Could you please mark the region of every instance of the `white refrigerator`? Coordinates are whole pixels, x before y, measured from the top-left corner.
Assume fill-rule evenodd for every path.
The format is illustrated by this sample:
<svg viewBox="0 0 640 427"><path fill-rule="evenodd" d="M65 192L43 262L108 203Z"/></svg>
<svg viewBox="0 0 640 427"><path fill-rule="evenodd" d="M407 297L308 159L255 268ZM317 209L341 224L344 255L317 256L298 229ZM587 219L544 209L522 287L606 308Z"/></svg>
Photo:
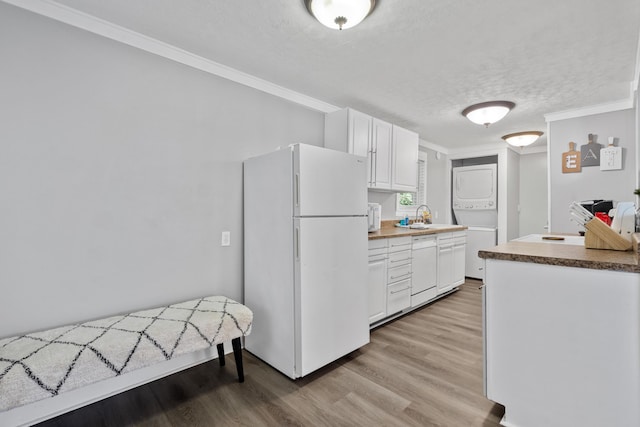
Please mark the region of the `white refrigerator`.
<svg viewBox="0 0 640 427"><path fill-rule="evenodd" d="M245 341L245 349L293 379L302 377L355 350L369 342L369 330L366 285L368 244L366 158L310 145L298 144L244 161L244 303L255 313L252 331Z"/></svg>

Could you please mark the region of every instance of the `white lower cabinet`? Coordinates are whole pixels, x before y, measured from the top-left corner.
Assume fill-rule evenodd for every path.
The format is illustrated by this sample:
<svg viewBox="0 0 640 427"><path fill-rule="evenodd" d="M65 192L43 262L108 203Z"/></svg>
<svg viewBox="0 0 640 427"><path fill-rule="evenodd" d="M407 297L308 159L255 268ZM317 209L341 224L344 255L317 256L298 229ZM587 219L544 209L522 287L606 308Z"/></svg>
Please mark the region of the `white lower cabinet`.
<svg viewBox="0 0 640 427"><path fill-rule="evenodd" d="M437 261L437 294L446 293L464 282L464 271L466 232L455 232L453 233L442 233L437 235L437 244L438 248Z"/></svg>
<svg viewBox="0 0 640 427"><path fill-rule="evenodd" d="M390 238L388 246L388 255L387 274L388 278L387 285L387 315L392 315L410 307L411 299L411 276L412 272L411 237L406 235L406 237Z"/></svg>
<svg viewBox="0 0 640 427"><path fill-rule="evenodd" d="M387 312L391 315L402 311L410 306L411 300L411 279L409 278L387 285Z"/></svg>
<svg viewBox="0 0 640 427"><path fill-rule="evenodd" d="M385 318L387 313L387 239L381 239L379 240L369 240L368 282L367 282L369 325Z"/></svg>
<svg viewBox="0 0 640 427"><path fill-rule="evenodd" d="M466 232L447 232L427 235L409 236L369 240L368 300L370 325L378 325L435 299L456 287L464 282Z"/></svg>
<svg viewBox="0 0 640 427"><path fill-rule="evenodd" d="M454 244L453 249L453 285L456 286L463 284L465 279L466 248L466 232L460 233L453 233Z"/></svg>

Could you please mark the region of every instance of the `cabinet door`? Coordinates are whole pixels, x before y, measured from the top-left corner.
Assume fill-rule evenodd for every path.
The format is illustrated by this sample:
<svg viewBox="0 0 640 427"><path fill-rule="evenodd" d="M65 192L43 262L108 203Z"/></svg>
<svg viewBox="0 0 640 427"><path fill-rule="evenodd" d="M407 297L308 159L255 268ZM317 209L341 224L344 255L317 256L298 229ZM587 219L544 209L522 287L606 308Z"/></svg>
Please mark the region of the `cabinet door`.
<svg viewBox="0 0 640 427"><path fill-rule="evenodd" d="M348 152L359 156L368 157L370 151L371 137L371 129L372 117L363 113L349 109L348 126Z"/></svg>
<svg viewBox="0 0 640 427"><path fill-rule="evenodd" d="M381 120L372 118L372 139L371 154L372 158L371 165L371 175L370 188L387 189L391 189L392 141L392 125Z"/></svg>
<svg viewBox="0 0 640 427"><path fill-rule="evenodd" d="M369 324L374 323L386 317L387 291L387 285L386 260L386 256L375 258L370 258L369 262L368 279L367 283L368 289L368 298Z"/></svg>
<svg viewBox="0 0 640 427"><path fill-rule="evenodd" d="M465 277L465 260L466 244L456 244L453 248L453 285L456 286L464 283Z"/></svg>
<svg viewBox="0 0 640 427"><path fill-rule="evenodd" d="M417 191L417 170L419 137L417 133L393 125L392 132L393 151L392 160L392 180L391 185L392 189L402 191L413 192Z"/></svg>
<svg viewBox="0 0 640 427"><path fill-rule="evenodd" d="M453 268L454 262L453 249L453 245L446 244L438 248L438 260L437 283L438 293L446 292L453 287Z"/></svg>

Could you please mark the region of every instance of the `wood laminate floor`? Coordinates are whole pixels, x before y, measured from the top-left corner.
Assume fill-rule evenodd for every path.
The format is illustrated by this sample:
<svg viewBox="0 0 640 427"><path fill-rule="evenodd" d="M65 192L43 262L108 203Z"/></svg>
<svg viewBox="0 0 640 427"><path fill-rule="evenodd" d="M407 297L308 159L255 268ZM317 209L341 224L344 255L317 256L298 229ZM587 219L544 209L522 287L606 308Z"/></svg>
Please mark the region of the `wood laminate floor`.
<svg viewBox="0 0 640 427"><path fill-rule="evenodd" d="M63 415L40 424L47 427L102 426L283 426L498 426L505 409L483 397L482 364L481 294L479 281L467 280L460 290L438 301L372 331L370 344L300 380L292 381L244 350L245 383L238 383L232 356L227 354L227 367L220 368L215 360L167 377Z"/></svg>

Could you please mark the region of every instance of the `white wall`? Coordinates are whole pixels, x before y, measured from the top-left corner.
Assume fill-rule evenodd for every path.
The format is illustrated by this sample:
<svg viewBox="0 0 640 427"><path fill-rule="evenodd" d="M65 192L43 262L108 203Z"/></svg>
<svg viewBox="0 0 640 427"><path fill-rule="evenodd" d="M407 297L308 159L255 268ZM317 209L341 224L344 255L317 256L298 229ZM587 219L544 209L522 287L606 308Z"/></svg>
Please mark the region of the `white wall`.
<svg viewBox="0 0 640 427"><path fill-rule="evenodd" d="M540 153L522 154L520 157L520 183L519 187L520 201L519 234L521 236L532 234L546 233L548 197L547 184L547 152Z"/></svg>
<svg viewBox="0 0 640 427"><path fill-rule="evenodd" d="M511 149L506 149L507 165L507 201L506 205L507 213L507 240L511 240L519 237L519 230L520 214L519 210L520 200L520 155Z"/></svg>
<svg viewBox="0 0 640 427"><path fill-rule="evenodd" d="M434 223L439 223L448 224L452 223L451 212L451 178L449 166L449 157L441 152L438 160L436 157L436 151L420 147L421 151L425 152L427 156L427 203L432 211Z"/></svg>
<svg viewBox="0 0 640 427"><path fill-rule="evenodd" d="M636 183L636 161L635 108L549 122L549 143L550 231L555 232L565 232L574 233L580 230L577 224L571 221L568 209L570 202L595 199L611 199L615 201L635 201L634 191ZM583 167L580 173L562 173L562 153L569 150L568 143L574 141L578 151L580 146L587 143L589 132L598 136L597 142L606 147L608 136L617 137L617 145L623 148L623 170L601 171L598 166Z"/></svg>
<svg viewBox="0 0 640 427"><path fill-rule="evenodd" d="M388 192L376 191L368 190L368 203L379 203L381 206L381 210L382 214L381 219L384 220L389 220L396 219L396 193Z"/></svg>
<svg viewBox="0 0 640 427"><path fill-rule="evenodd" d="M2 290L0 337L218 293L242 301L242 159L273 150L278 146L298 142L322 145L324 115L263 93L16 8L0 2L0 53L2 74L0 84L0 286ZM220 247L220 232L231 231L231 247Z"/></svg>

